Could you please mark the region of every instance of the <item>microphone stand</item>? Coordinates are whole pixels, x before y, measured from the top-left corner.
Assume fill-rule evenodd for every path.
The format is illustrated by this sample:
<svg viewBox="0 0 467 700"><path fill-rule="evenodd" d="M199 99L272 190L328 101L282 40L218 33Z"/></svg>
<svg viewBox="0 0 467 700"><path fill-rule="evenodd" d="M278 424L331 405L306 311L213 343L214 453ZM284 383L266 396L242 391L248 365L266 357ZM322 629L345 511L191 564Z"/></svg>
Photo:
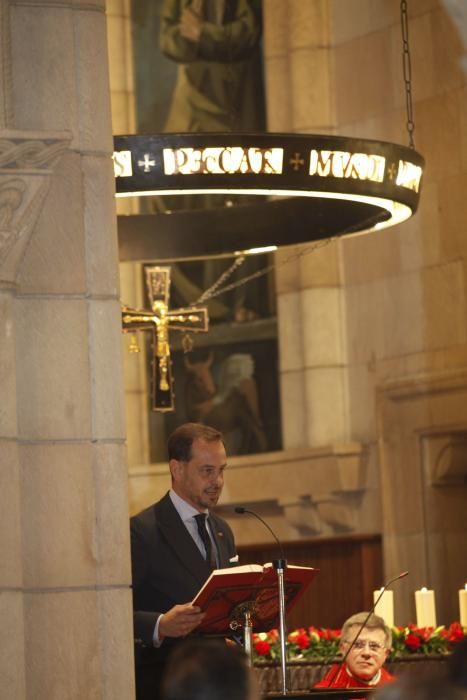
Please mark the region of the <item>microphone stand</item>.
<svg viewBox="0 0 467 700"><path fill-rule="evenodd" d="M279 631L281 672L281 680L282 694L286 696L288 692L287 685L286 648L285 600L285 595L284 574L287 567L287 561L284 556L282 545L269 525L255 512L241 507L236 507L234 511L240 514L247 513L251 514L263 523L273 536L279 546L281 558L277 559L272 562L274 568L277 573L278 581L278 596L279 618Z"/></svg>
<svg viewBox="0 0 467 700"><path fill-rule="evenodd" d="M279 628L281 671L281 680L282 694L286 695L288 691L287 686L286 652L286 636L285 613L285 598L284 573L288 562L284 559L277 559L272 562L278 577L278 589L279 611Z"/></svg>

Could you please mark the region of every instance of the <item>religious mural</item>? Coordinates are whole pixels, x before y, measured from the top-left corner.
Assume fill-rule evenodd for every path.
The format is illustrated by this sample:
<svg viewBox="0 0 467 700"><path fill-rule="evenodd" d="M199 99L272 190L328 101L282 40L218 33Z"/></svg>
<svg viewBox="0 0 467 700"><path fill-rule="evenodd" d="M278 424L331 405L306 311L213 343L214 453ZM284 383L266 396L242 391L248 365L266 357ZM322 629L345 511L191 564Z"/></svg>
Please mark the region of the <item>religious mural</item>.
<svg viewBox="0 0 467 700"><path fill-rule="evenodd" d="M265 127L261 42L262 34L261 0L139 0L132 3L133 34L135 58L138 122L140 133L166 132L239 131L262 131Z"/></svg>
<svg viewBox="0 0 467 700"><path fill-rule="evenodd" d="M210 330L204 339L196 335L194 352L184 353L180 338L170 332L171 356L175 393L175 411L150 415L152 452L151 461L164 459L161 436L185 420L196 420L214 425L225 432L229 454L248 454L281 448L274 280L270 256L246 256L241 264L232 266L233 258L170 262L171 274L170 309L183 308L204 300L208 310ZM262 15L261 0L139 0L132 3L132 14L138 129L138 133L187 132L265 131L265 118L262 55ZM227 195L188 196L145 197L140 200L141 213L164 213L201 207L234 207L239 200ZM155 259L154 264L169 264Z"/></svg>
<svg viewBox="0 0 467 700"><path fill-rule="evenodd" d="M209 424L223 432L228 455L237 455L276 450L281 448L279 413L277 409L279 398L276 376L271 376L271 370L277 369L277 343L273 340L239 341L235 343L213 345L185 354L181 351L172 353L175 396L175 412L163 414L169 432L182 422L193 421Z"/></svg>

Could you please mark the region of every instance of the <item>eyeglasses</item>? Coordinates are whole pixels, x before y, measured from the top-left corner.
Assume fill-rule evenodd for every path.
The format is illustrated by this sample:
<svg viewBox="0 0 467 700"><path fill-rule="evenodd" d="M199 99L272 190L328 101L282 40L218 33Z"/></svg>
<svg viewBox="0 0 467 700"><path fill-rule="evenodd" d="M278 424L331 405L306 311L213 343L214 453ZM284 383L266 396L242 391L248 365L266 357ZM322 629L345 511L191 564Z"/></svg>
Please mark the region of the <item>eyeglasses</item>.
<svg viewBox="0 0 467 700"><path fill-rule="evenodd" d="M385 649L384 645L382 645L376 642L358 639L354 643L352 648L361 651L367 646L371 652L375 653L379 653ZM352 643L346 640L346 643L350 645Z"/></svg>

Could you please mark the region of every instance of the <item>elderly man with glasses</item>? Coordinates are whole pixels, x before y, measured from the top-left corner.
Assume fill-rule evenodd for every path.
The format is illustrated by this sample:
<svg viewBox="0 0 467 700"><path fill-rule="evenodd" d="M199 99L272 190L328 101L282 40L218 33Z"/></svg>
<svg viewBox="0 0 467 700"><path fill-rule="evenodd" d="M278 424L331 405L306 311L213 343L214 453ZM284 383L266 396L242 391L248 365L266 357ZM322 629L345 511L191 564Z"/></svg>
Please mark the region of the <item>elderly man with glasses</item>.
<svg viewBox="0 0 467 700"><path fill-rule="evenodd" d="M340 650L345 660L339 664L334 664L326 675L315 687L320 688L354 688L377 687L394 680L393 676L382 666L390 652L392 644L392 636L391 631L382 618L372 613L368 618L368 612L361 612L350 617L343 625L340 646ZM361 628L367 617L365 627Z"/></svg>

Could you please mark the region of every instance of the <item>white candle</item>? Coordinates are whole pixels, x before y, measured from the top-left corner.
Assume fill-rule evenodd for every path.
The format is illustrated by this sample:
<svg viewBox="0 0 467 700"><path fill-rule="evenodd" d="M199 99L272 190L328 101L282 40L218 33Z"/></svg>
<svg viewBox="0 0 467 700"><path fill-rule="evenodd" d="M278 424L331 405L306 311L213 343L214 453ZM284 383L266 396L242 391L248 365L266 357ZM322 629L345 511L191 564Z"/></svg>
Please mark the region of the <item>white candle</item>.
<svg viewBox="0 0 467 700"><path fill-rule="evenodd" d="M375 608L375 614L383 618L386 624L390 627L394 627L394 600L393 591L385 590ZM373 591L373 603L375 604L383 589Z"/></svg>
<svg viewBox="0 0 467 700"><path fill-rule="evenodd" d="M434 590L428 590L424 587L420 590L415 592L416 614L418 628L431 627L437 627L436 619L435 602Z"/></svg>
<svg viewBox="0 0 467 700"><path fill-rule="evenodd" d="M467 583L464 589L459 589L459 595L460 623L462 627L467 628Z"/></svg>

